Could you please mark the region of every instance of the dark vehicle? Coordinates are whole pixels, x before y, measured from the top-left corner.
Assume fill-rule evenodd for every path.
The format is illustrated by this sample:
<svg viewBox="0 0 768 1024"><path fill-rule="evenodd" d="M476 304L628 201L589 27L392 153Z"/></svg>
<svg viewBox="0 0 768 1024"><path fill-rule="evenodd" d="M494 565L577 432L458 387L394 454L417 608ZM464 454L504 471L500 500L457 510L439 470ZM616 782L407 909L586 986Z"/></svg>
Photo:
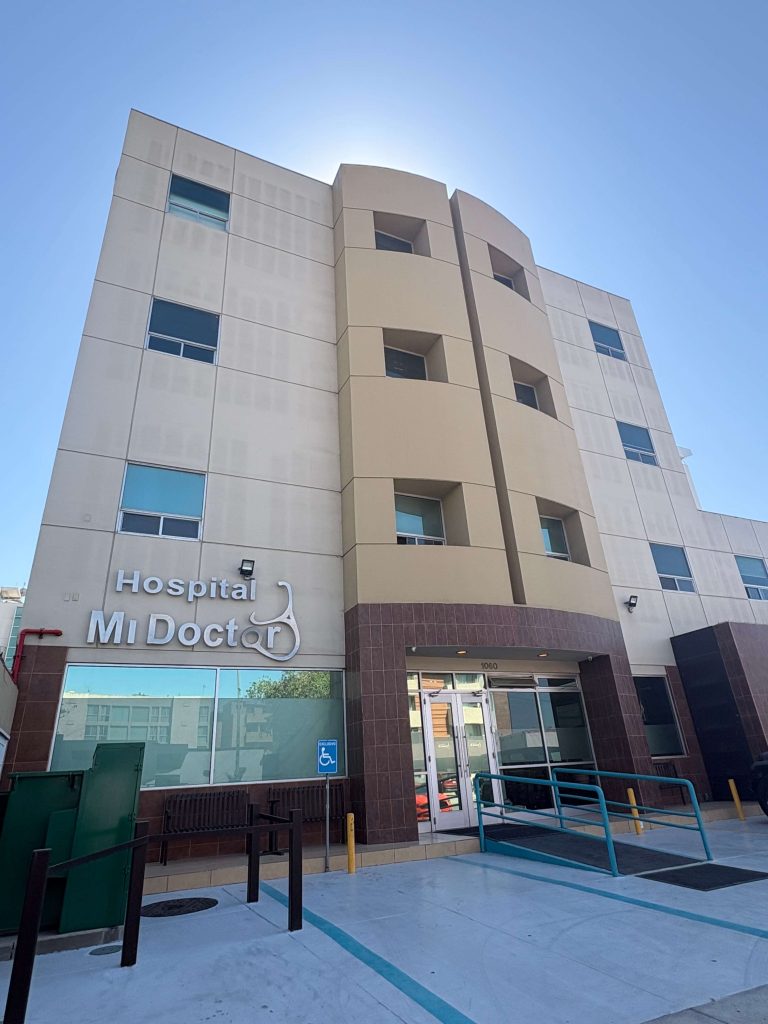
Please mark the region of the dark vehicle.
<svg viewBox="0 0 768 1024"><path fill-rule="evenodd" d="M764 813L768 816L768 751L761 754L756 762L752 765L751 772L751 782L754 795Z"/></svg>

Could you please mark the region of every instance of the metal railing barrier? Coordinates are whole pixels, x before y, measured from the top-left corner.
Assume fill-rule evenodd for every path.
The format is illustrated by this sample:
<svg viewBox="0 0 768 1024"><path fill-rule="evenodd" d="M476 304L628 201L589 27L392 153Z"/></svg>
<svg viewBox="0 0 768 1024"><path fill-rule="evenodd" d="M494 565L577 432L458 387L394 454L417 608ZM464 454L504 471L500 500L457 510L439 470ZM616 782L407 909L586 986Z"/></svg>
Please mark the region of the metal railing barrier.
<svg viewBox="0 0 768 1024"><path fill-rule="evenodd" d="M148 843L200 837L199 831L149 834L148 821L136 821L133 840L51 865L51 849L35 849L32 854L3 1019L3 1024L24 1024L26 1015L47 883L50 877L63 874L70 869L121 852L131 850L131 861L123 931L121 967L134 966L137 960L140 920ZM302 813L299 809L291 810L287 818L261 812L257 803L249 806L249 823L243 826L206 830L206 836L245 834L248 861L246 903L258 902L260 865L261 849L260 837L266 833L272 840L273 833L287 830L289 834L289 851L288 931L294 931L302 929Z"/></svg>

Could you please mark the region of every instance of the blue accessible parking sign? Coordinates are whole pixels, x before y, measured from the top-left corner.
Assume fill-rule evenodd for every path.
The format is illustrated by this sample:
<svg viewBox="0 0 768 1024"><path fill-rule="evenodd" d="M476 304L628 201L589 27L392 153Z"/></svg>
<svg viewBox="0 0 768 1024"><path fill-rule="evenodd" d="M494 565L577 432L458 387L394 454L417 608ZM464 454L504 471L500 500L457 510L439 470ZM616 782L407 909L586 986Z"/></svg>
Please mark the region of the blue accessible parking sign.
<svg viewBox="0 0 768 1024"><path fill-rule="evenodd" d="M338 770L338 739L332 739L330 740L318 740L317 747L317 770L318 774L324 775L335 774Z"/></svg>

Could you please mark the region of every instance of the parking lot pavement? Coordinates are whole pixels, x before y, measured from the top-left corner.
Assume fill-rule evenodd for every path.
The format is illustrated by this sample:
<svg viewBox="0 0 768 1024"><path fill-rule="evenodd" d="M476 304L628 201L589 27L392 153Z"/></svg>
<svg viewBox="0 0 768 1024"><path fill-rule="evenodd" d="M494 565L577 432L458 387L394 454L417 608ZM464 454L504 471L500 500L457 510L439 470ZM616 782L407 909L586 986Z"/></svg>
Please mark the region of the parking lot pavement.
<svg viewBox="0 0 768 1024"><path fill-rule="evenodd" d="M126 1024L158 1017L168 1024L236 1024L264 1020L302 1024L405 1022L409 1024L541 1024L637 1024L687 1010L691 1024L703 1024L722 998L743 992L742 1015L720 1019L766 1024L759 998L745 992L768 982L768 879L704 894L634 876L618 878L504 856L479 854L363 869L353 876L337 873L304 878L305 929L287 934L286 882L263 884L260 904L246 905L244 885L191 892L220 900L215 908L182 918L143 918L137 966L119 969L119 955L91 956L82 949L37 958L28 1024ZM718 861L763 870L768 864L768 818L714 824L707 830ZM695 835L655 831L632 841L694 855ZM11 964L0 964L0 984L5 985ZM684 1015L675 1024L690 1024Z"/></svg>

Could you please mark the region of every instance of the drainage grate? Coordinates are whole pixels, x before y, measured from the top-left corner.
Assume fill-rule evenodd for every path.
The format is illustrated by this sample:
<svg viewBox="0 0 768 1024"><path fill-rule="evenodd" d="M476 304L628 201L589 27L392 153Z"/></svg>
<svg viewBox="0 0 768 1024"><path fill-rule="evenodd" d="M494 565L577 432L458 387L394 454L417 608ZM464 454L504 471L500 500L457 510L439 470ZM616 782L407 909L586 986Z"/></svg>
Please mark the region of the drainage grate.
<svg viewBox="0 0 768 1024"><path fill-rule="evenodd" d="M159 901L143 907L140 914L144 917L165 918L195 913L213 908L219 903L216 899L199 897L197 898L183 898Z"/></svg>
<svg viewBox="0 0 768 1024"><path fill-rule="evenodd" d="M675 885L699 891L709 891L742 884L768 878L768 873L713 863L702 863L687 866L647 873L643 874L643 878Z"/></svg>
<svg viewBox="0 0 768 1024"><path fill-rule="evenodd" d="M90 950L89 955L99 956L112 954L120 952L123 947L119 944L115 945L103 945Z"/></svg>

